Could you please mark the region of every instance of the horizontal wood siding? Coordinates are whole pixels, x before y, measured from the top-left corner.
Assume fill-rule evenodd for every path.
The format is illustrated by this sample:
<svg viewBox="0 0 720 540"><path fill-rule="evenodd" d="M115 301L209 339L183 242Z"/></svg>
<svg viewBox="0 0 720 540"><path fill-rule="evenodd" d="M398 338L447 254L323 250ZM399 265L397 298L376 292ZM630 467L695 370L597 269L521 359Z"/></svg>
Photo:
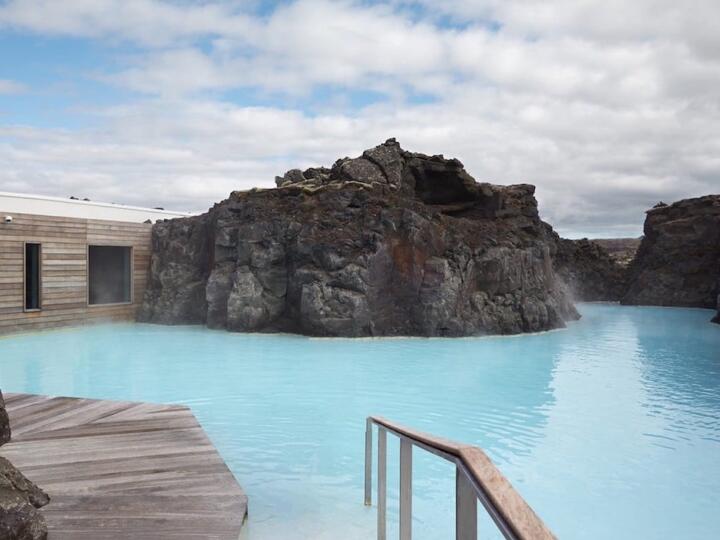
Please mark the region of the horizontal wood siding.
<svg viewBox="0 0 720 540"><path fill-rule="evenodd" d="M151 224L147 224L33 215L4 212L0 208L0 216L13 215L13 224L0 223L0 334L116 320L134 320L137 309L142 300L147 281L150 257ZM128 246L133 248L133 304L102 306L87 306L87 245L107 245ZM40 243L42 263L41 272L41 312L24 312L24 242Z"/></svg>

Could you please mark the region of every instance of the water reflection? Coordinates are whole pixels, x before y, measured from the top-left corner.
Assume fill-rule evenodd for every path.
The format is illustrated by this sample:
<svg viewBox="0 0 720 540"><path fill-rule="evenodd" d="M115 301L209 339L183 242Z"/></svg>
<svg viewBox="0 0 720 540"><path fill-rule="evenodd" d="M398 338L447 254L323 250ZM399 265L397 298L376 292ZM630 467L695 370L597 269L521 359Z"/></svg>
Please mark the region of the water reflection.
<svg viewBox="0 0 720 540"><path fill-rule="evenodd" d="M720 349L717 344L718 328L710 323L697 325L694 317L690 318L683 316L685 310L665 310L656 308L644 310L634 318L637 328L640 353L639 358L642 365L643 379L651 396L660 396L663 401L670 401L679 406L689 406L695 409L703 407L706 413L717 412L720 402ZM692 313L698 317L707 317L708 310L693 310Z"/></svg>

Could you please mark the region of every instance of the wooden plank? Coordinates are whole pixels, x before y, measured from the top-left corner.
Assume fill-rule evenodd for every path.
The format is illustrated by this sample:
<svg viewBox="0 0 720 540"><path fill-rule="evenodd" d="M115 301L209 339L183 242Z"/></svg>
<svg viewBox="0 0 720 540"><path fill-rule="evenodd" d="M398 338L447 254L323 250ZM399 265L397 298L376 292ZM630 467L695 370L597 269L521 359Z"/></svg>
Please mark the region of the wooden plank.
<svg viewBox="0 0 720 540"><path fill-rule="evenodd" d="M65 303L70 302L85 302L85 298L84 295L72 294L67 294L63 295L51 296L46 296L43 300L43 306L56 305Z"/></svg>
<svg viewBox="0 0 720 540"><path fill-rule="evenodd" d="M69 253L68 252L53 254L47 254L43 248L43 267L47 268L60 265L71 266L78 268L85 268L87 265L87 257L86 253L81 254Z"/></svg>
<svg viewBox="0 0 720 540"><path fill-rule="evenodd" d="M31 312L15 317L15 319L32 318L48 318L49 316L42 311L34 311L36 312ZM84 314L87 309L86 306L82 308L77 308L69 310L61 316L70 316L80 314ZM3 317L0 321L0 326L4 324L9 322L14 317Z"/></svg>
<svg viewBox="0 0 720 540"><path fill-rule="evenodd" d="M73 319L69 320L51 321L46 322L42 321L31 324L13 325L0 327L0 336L5 335L19 333L27 333L31 332L55 329L73 326L84 326L92 323L93 322L83 319Z"/></svg>
<svg viewBox="0 0 720 540"><path fill-rule="evenodd" d="M44 284L51 283L60 283L60 284L73 282L77 281L79 285L85 285L85 278L84 280L85 272L78 273L77 269L72 271L66 273L62 273L59 275L55 275L51 272L44 271L42 278Z"/></svg>
<svg viewBox="0 0 720 540"><path fill-rule="evenodd" d="M82 265L86 263L87 256L86 251L86 246L83 245L82 253L75 253L71 250L66 250L60 253L47 253L43 248L43 257L44 261L53 261L57 260L65 262L66 261L81 261Z"/></svg>
<svg viewBox="0 0 720 540"><path fill-rule="evenodd" d="M8 214L12 215L15 221L20 220L40 221L47 222L70 222L87 223L89 219L81 218L75 218L59 216L53 216L33 214L20 213L4 211L0 207L0 214Z"/></svg>
<svg viewBox="0 0 720 540"><path fill-rule="evenodd" d="M50 279L52 278L44 278L42 284L43 290L50 288L80 287L86 286L86 281L81 278L73 278L67 277L69 278Z"/></svg>
<svg viewBox="0 0 720 540"><path fill-rule="evenodd" d="M72 231L67 231L59 229L50 229L44 230L36 228L31 228L28 230L15 230L11 232L4 233L3 237L8 240L24 241L37 243L41 243L45 242L50 243L61 240L67 243L83 244L86 240L86 234L77 235L72 233Z"/></svg>
<svg viewBox="0 0 720 540"><path fill-rule="evenodd" d="M17 285L13 284L0 284L0 290L18 290ZM21 288L19 290L23 290L22 289L22 286Z"/></svg>
<svg viewBox="0 0 720 540"><path fill-rule="evenodd" d="M43 302L43 310L46 312L56 312L62 310L72 309L81 307L85 307L86 303L83 298L81 301L77 301L77 299L73 299L67 300L68 299L59 301L57 300L51 302L47 301Z"/></svg>
<svg viewBox="0 0 720 540"><path fill-rule="evenodd" d="M146 404L70 398L53 398L21 394L5 395L7 408L13 428L13 440L0 451L30 478L37 482L51 497L51 503L42 509L52 540L113 540L128 539L183 540L200 539L237 540L247 513L247 498L189 409L183 406Z"/></svg>

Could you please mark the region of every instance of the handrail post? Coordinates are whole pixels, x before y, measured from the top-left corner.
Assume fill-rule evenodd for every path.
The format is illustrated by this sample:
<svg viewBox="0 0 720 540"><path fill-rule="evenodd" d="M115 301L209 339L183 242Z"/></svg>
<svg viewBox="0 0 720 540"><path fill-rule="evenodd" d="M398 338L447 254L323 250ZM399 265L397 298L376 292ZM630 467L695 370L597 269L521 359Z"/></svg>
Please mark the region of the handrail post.
<svg viewBox="0 0 720 540"><path fill-rule="evenodd" d="M456 467L456 540L477 540L477 498L472 485L465 473L460 467Z"/></svg>
<svg viewBox="0 0 720 540"><path fill-rule="evenodd" d="M386 540L386 511L387 479L386 475L387 471L387 430L378 425L378 495L377 530L377 536L378 540Z"/></svg>
<svg viewBox="0 0 720 540"><path fill-rule="evenodd" d="M557 540L553 534L479 447L462 444L415 430L380 417L368 416L366 420L365 503L371 505L373 425L378 427L377 534L378 540L387 540L387 432L397 436L400 442L399 463L399 540L412 540L412 455L414 446L455 464L456 480L456 540L478 540L478 503L481 503L499 532L508 540L531 538L535 540Z"/></svg>
<svg viewBox="0 0 720 540"><path fill-rule="evenodd" d="M365 448L365 473L364 496L364 503L366 506L370 506L372 502L372 430L373 432L372 422L369 417L366 421Z"/></svg>
<svg viewBox="0 0 720 540"><path fill-rule="evenodd" d="M412 442L408 439L402 436L400 444L400 483L399 506L399 534L400 540L411 540L412 536Z"/></svg>

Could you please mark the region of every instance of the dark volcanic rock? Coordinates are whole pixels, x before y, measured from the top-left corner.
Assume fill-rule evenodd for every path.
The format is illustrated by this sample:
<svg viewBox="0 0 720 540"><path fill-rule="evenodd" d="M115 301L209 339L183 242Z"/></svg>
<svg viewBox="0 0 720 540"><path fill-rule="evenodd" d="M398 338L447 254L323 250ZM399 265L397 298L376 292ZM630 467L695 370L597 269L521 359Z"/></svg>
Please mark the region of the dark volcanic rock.
<svg viewBox="0 0 720 540"><path fill-rule="evenodd" d="M628 288L622 300L623 304L633 304L716 308L719 290L720 264L720 195L709 195L704 197L682 200L669 205L658 206L648 211L644 227L645 236L629 271Z"/></svg>
<svg viewBox="0 0 720 540"><path fill-rule="evenodd" d="M607 252L602 246L595 242L587 239L574 240L558 238L556 234L556 247L553 253L553 262L554 268L559 277L566 283L575 300L582 301L619 301L624 291L625 270L622 265Z"/></svg>
<svg viewBox="0 0 720 540"><path fill-rule="evenodd" d="M598 244L605 249L612 258L618 262L621 266L626 267L632 262L640 245L642 238L617 238L609 239L606 238L602 239L593 239L592 241Z"/></svg>
<svg viewBox="0 0 720 540"><path fill-rule="evenodd" d="M40 508L49 503L50 499L47 494L27 478L10 463L7 459L0 457L0 490L11 489L35 507Z"/></svg>
<svg viewBox="0 0 720 540"><path fill-rule="evenodd" d="M236 192L205 215L163 222L154 225L151 275L140 320L165 323L205 322L208 326L239 331L286 331L326 336L418 335L425 336L447 335L506 334L558 328L578 315L553 271L547 229L539 219L533 185L499 186L475 182L458 160L406 152L392 139L354 159L340 159L330 168L295 169L276 179L277 189Z"/></svg>
<svg viewBox="0 0 720 540"><path fill-rule="evenodd" d="M212 248L207 216L200 216L194 219L165 221L153 227L152 244L153 253L162 253L163 257L152 257L151 261L150 278L143 306L143 318L166 324L179 323L204 323L206 318L206 293L207 277L212 260Z"/></svg>
<svg viewBox="0 0 720 540"><path fill-rule="evenodd" d="M3 396L0 390L0 446L10 441L11 434L8 415L5 408L5 404Z"/></svg>
<svg viewBox="0 0 720 540"><path fill-rule="evenodd" d="M37 509L49 503L49 497L43 491L30 481L11 464L7 459L0 457L0 540L42 540L47 538L47 527L43 516ZM10 428L3 398L0 391L0 445L4 444L10 440Z"/></svg>
<svg viewBox="0 0 720 540"><path fill-rule="evenodd" d="M50 499L44 492L28 479L10 463L7 459L0 457L0 540L43 540L47 538L47 527L44 517L37 509L47 504ZM0 392L0 446L10 441L10 427L2 392Z"/></svg>
<svg viewBox="0 0 720 540"><path fill-rule="evenodd" d="M44 517L37 509L49 503L49 497L21 473L5 458L0 457L0 538L4 540L41 540L47 538L47 527Z"/></svg>

